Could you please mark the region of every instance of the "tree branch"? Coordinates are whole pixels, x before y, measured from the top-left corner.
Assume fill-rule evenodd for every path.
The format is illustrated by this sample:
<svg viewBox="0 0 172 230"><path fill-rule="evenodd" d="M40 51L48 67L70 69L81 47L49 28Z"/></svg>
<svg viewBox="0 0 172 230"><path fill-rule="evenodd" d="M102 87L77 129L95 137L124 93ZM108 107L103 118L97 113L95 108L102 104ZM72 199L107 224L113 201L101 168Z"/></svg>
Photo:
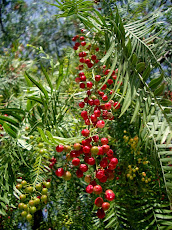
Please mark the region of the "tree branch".
<svg viewBox="0 0 172 230"><path fill-rule="evenodd" d="M9 34L5 31L4 26L2 20L2 4L4 4L0 2L1 3L0 6L0 23L2 32L6 35L7 35Z"/></svg>

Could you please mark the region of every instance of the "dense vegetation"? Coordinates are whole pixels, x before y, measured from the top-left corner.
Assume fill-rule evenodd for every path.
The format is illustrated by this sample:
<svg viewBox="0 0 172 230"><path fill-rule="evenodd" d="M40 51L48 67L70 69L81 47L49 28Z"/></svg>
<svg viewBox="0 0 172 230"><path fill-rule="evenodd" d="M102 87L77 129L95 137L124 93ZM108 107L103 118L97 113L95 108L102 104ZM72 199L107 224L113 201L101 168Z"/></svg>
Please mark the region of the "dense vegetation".
<svg viewBox="0 0 172 230"><path fill-rule="evenodd" d="M151 229L172 229L172 150L171 113L172 97L171 74L171 11L169 1L143 1L139 2L106 0L95 1L83 0L50 1L46 3L41 1L3 0L0 4L0 26L1 30L0 41L0 164L0 229L126 229L142 230Z"/></svg>

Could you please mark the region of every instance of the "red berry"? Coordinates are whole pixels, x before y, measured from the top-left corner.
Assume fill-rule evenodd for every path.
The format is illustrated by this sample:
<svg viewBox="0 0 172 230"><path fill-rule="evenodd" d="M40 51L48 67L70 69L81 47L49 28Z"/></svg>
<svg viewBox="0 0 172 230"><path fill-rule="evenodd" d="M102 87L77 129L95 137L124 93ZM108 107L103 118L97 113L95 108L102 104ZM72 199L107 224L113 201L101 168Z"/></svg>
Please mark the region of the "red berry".
<svg viewBox="0 0 172 230"><path fill-rule="evenodd" d="M100 197L98 197L94 200L96 201L94 202L97 207L102 207L103 201L104 200Z"/></svg>
<svg viewBox="0 0 172 230"><path fill-rule="evenodd" d="M103 153L107 153L109 151L110 147L109 145L105 144L103 146L102 145Z"/></svg>
<svg viewBox="0 0 172 230"><path fill-rule="evenodd" d="M100 91L98 91L98 94L101 96L105 95L104 94L104 92Z"/></svg>
<svg viewBox="0 0 172 230"><path fill-rule="evenodd" d="M96 177L97 179L101 179L105 174L104 175L104 170L101 169L96 172Z"/></svg>
<svg viewBox="0 0 172 230"><path fill-rule="evenodd" d="M92 55L91 58L92 60L96 60L97 56L96 58L96 55Z"/></svg>
<svg viewBox="0 0 172 230"><path fill-rule="evenodd" d="M80 58L80 60L78 60L82 63L85 63L85 59L84 58Z"/></svg>
<svg viewBox="0 0 172 230"><path fill-rule="evenodd" d="M79 168L82 172L86 172L88 170L88 166L85 164L80 164Z"/></svg>
<svg viewBox="0 0 172 230"><path fill-rule="evenodd" d="M81 29L81 32L84 33L85 31L85 29Z"/></svg>
<svg viewBox="0 0 172 230"><path fill-rule="evenodd" d="M88 102L89 105L92 106L94 105L94 100L93 99L89 99Z"/></svg>
<svg viewBox="0 0 172 230"><path fill-rule="evenodd" d="M83 89L85 88L85 84L84 83L80 83L80 88Z"/></svg>
<svg viewBox="0 0 172 230"><path fill-rule="evenodd" d="M86 153L90 153L90 147L88 146L84 146L83 148L83 152Z"/></svg>
<svg viewBox="0 0 172 230"><path fill-rule="evenodd" d="M105 213L103 209L101 208L102 209L98 209L97 213L97 217L101 219L103 219L105 217Z"/></svg>
<svg viewBox="0 0 172 230"><path fill-rule="evenodd" d="M105 157L100 161L100 166L104 168L106 168L108 165L108 159L109 158Z"/></svg>
<svg viewBox="0 0 172 230"><path fill-rule="evenodd" d="M96 122L97 120L97 116L94 114L92 114L91 117L90 117L92 122Z"/></svg>
<svg viewBox="0 0 172 230"><path fill-rule="evenodd" d="M93 187L93 190L95 194L101 194L103 190L101 186L99 185L97 185Z"/></svg>
<svg viewBox="0 0 172 230"><path fill-rule="evenodd" d="M81 52L77 55L80 57L83 57L83 52Z"/></svg>
<svg viewBox="0 0 172 230"><path fill-rule="evenodd" d="M96 125L98 128L103 128L105 126L105 122L103 120L99 120Z"/></svg>
<svg viewBox="0 0 172 230"><path fill-rule="evenodd" d="M94 101L94 105L100 105L100 103L99 99L95 99Z"/></svg>
<svg viewBox="0 0 172 230"><path fill-rule="evenodd" d="M81 46L85 46L86 44L85 40L84 42L83 40L81 43Z"/></svg>
<svg viewBox="0 0 172 230"><path fill-rule="evenodd" d="M81 133L82 135L86 137L89 136L89 132L90 133L88 129L83 129Z"/></svg>
<svg viewBox="0 0 172 230"><path fill-rule="evenodd" d="M112 75L112 77L115 81L117 79L117 75Z"/></svg>
<svg viewBox="0 0 172 230"><path fill-rule="evenodd" d="M72 38L72 41L76 41L77 37L76 39L76 36Z"/></svg>
<svg viewBox="0 0 172 230"><path fill-rule="evenodd" d="M76 50L79 48L75 46L74 45L73 49Z"/></svg>
<svg viewBox="0 0 172 230"><path fill-rule="evenodd" d="M78 43L77 41L75 44L75 47L79 47L80 45L79 41Z"/></svg>
<svg viewBox="0 0 172 230"><path fill-rule="evenodd" d="M63 168L58 168L55 173L58 177L62 177L64 173L64 172Z"/></svg>
<svg viewBox="0 0 172 230"><path fill-rule="evenodd" d="M85 125L90 125L91 123L89 119L86 119L85 121Z"/></svg>
<svg viewBox="0 0 172 230"><path fill-rule="evenodd" d="M87 103L88 103L89 99L87 96L85 99L84 97L84 102Z"/></svg>
<svg viewBox="0 0 172 230"><path fill-rule="evenodd" d="M95 163L95 159L93 157L89 157L91 158L88 158L88 162L86 162L90 165L94 165Z"/></svg>
<svg viewBox="0 0 172 230"><path fill-rule="evenodd" d="M116 165L110 163L108 166L108 169L113 170L116 168Z"/></svg>
<svg viewBox="0 0 172 230"><path fill-rule="evenodd" d="M88 68L92 68L93 67L93 63L89 62L91 63L87 63Z"/></svg>
<svg viewBox="0 0 172 230"><path fill-rule="evenodd" d="M99 51L99 47L95 48L96 51L98 52Z"/></svg>
<svg viewBox="0 0 172 230"><path fill-rule="evenodd" d="M110 164L117 165L118 163L118 159L116 158L112 158L110 162Z"/></svg>
<svg viewBox="0 0 172 230"><path fill-rule="evenodd" d="M83 51L82 54L83 57L86 57L87 55L87 53Z"/></svg>
<svg viewBox="0 0 172 230"><path fill-rule="evenodd" d="M88 185L86 188L86 192L91 194L93 191L93 185Z"/></svg>
<svg viewBox="0 0 172 230"><path fill-rule="evenodd" d="M107 144L108 144L108 138L104 137L105 138L101 138L101 141L102 145Z"/></svg>
<svg viewBox="0 0 172 230"><path fill-rule="evenodd" d="M95 81L98 81L96 82L100 81L101 77L100 75L96 75L95 77Z"/></svg>
<svg viewBox="0 0 172 230"><path fill-rule="evenodd" d="M99 146L98 145L99 153L98 151L97 155L103 155L103 148Z"/></svg>
<svg viewBox="0 0 172 230"><path fill-rule="evenodd" d="M90 63L90 59L86 58L88 59L85 59L85 62L86 64Z"/></svg>
<svg viewBox="0 0 172 230"><path fill-rule="evenodd" d="M92 185L93 185L93 187L97 185L96 181L94 180L89 183Z"/></svg>
<svg viewBox="0 0 172 230"><path fill-rule="evenodd" d="M80 108L84 108L85 104L84 102L80 102L79 105Z"/></svg>
<svg viewBox="0 0 172 230"><path fill-rule="evenodd" d="M113 83L113 80L112 79L108 79L107 83L110 85L114 84Z"/></svg>
<svg viewBox="0 0 172 230"><path fill-rule="evenodd" d="M99 136L97 135L96 135L91 138L95 141L93 142L98 142L99 140Z"/></svg>
<svg viewBox="0 0 172 230"><path fill-rule="evenodd" d="M110 204L108 202L104 202L102 205L102 209L104 210L108 210L110 208Z"/></svg>
<svg viewBox="0 0 172 230"><path fill-rule="evenodd" d="M93 85L94 84L90 81L88 82L87 83L87 88L91 89Z"/></svg>
<svg viewBox="0 0 172 230"><path fill-rule="evenodd" d="M106 74L107 76L110 71L110 69L108 69L104 72L105 76Z"/></svg>
<svg viewBox="0 0 172 230"><path fill-rule="evenodd" d="M81 115L84 119L88 118L88 116L87 111L83 111L82 110Z"/></svg>
<svg viewBox="0 0 172 230"><path fill-rule="evenodd" d="M49 168L51 168L52 169L54 165L54 162L53 162L49 164Z"/></svg>
<svg viewBox="0 0 172 230"><path fill-rule="evenodd" d="M84 35L83 37L82 35L80 38L81 41L84 41L85 39Z"/></svg>
<svg viewBox="0 0 172 230"><path fill-rule="evenodd" d="M75 77L75 82L78 83L80 82L80 78L78 76L76 79Z"/></svg>
<svg viewBox="0 0 172 230"><path fill-rule="evenodd" d="M108 103L104 103L106 104L104 105L106 110L110 110L111 108L111 103L109 101Z"/></svg>
<svg viewBox="0 0 172 230"><path fill-rule="evenodd" d="M108 159L114 158L113 157L113 155L114 153L112 149L108 149L110 150L107 152Z"/></svg>
<svg viewBox="0 0 172 230"><path fill-rule="evenodd" d="M120 103L116 102L115 102L113 106L116 108L114 109L119 109L120 107Z"/></svg>
<svg viewBox="0 0 172 230"><path fill-rule="evenodd" d="M102 98L103 101L107 101L108 99L107 95L103 95Z"/></svg>
<svg viewBox="0 0 172 230"><path fill-rule="evenodd" d="M80 81L86 81L86 77L87 76L83 75L80 77Z"/></svg>
<svg viewBox="0 0 172 230"><path fill-rule="evenodd" d="M79 74L80 78L82 75L85 75L84 72L80 72Z"/></svg>
<svg viewBox="0 0 172 230"><path fill-rule="evenodd" d="M91 91L89 90L87 90L87 95L90 96L91 95Z"/></svg>
<svg viewBox="0 0 172 230"><path fill-rule="evenodd" d="M80 163L80 159L79 158L75 158L72 160L72 163L74 166L78 166Z"/></svg>
<svg viewBox="0 0 172 230"><path fill-rule="evenodd" d="M107 86L108 85L104 84L101 89L101 90L105 90L107 87Z"/></svg>
<svg viewBox="0 0 172 230"><path fill-rule="evenodd" d="M110 201L111 201L115 199L115 195L113 191L109 189L110 190L106 190L105 193L105 198Z"/></svg>
<svg viewBox="0 0 172 230"><path fill-rule="evenodd" d="M58 145L56 148L57 153L58 152L62 152L64 150L64 146L62 145Z"/></svg>
<svg viewBox="0 0 172 230"><path fill-rule="evenodd" d="M98 180L102 183L105 183L107 180L108 179L107 176L104 175L103 177Z"/></svg>
<svg viewBox="0 0 172 230"><path fill-rule="evenodd" d="M83 177L83 173L79 168L76 172L77 177L79 178Z"/></svg>

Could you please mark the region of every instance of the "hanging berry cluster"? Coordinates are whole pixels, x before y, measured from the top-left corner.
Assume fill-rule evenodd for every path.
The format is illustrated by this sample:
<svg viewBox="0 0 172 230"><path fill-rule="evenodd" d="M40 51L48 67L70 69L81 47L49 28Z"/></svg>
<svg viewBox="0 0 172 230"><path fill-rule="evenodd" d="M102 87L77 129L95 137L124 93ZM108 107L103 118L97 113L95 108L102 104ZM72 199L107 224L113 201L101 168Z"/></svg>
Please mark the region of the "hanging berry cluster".
<svg viewBox="0 0 172 230"><path fill-rule="evenodd" d="M86 109L81 111L81 116L86 126L87 127L80 132L84 138L81 143L75 143L72 150L67 146L57 145L56 150L58 153L69 149L69 153L67 156L67 161L71 160L72 166L76 168L76 176L81 179L85 175L85 182L90 183L86 188L86 192L90 194L93 193L99 196L95 200L95 204L98 208L97 213L98 218L105 218L105 211L109 209L110 205L109 201L115 200L115 195L113 191L106 188L107 181L114 179L114 170L118 163L118 159L114 155L113 151L110 147L108 137L104 137L102 133L103 129L105 126L105 120L113 120L112 108L116 110L120 108L120 104L116 101L110 100L107 98L113 93L110 89L117 77L118 69L116 69L108 80L106 84L102 85L107 75L110 71L110 69L106 69L106 65L101 68L98 64L100 54L99 47L94 46L94 47L87 43L85 37L77 35L71 40L75 42L73 49L76 50L80 63L78 67L78 75L75 80L79 85L80 89L85 91L82 93L86 95L83 101L79 102L79 107ZM66 180L70 180L72 174L62 168L57 168L56 173L57 177L62 177ZM93 77L92 75L92 67L96 73ZM84 30L80 31L84 33ZM93 170L90 170L91 166Z"/></svg>

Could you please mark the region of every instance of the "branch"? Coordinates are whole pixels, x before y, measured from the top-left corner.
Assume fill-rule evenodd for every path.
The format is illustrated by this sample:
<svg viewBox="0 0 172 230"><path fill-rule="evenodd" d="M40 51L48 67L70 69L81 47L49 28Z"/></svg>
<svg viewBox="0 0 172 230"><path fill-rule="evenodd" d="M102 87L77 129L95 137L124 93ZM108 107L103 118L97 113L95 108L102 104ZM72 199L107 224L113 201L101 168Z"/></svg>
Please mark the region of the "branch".
<svg viewBox="0 0 172 230"><path fill-rule="evenodd" d="M6 35L7 35L9 34L5 31L4 26L2 20L2 5L4 2L0 5L0 23L2 32Z"/></svg>

